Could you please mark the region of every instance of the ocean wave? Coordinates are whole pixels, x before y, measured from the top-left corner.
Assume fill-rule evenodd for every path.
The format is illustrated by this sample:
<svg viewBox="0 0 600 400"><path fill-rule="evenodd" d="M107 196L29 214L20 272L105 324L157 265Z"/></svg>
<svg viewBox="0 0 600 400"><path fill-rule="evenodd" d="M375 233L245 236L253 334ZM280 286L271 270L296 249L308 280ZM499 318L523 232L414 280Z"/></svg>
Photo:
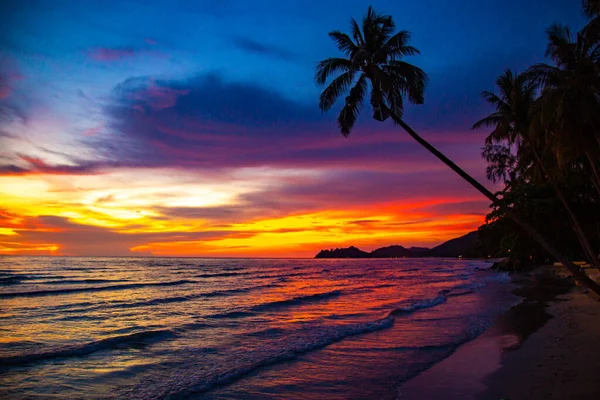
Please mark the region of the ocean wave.
<svg viewBox="0 0 600 400"><path fill-rule="evenodd" d="M475 291L471 289L454 289L445 294L446 297L456 297L470 294L475 293Z"/></svg>
<svg viewBox="0 0 600 400"><path fill-rule="evenodd" d="M0 365L9 366L28 364L35 362L58 358L80 357L88 355L95 352L119 348L138 347L147 345L149 343L170 338L175 335L172 331L166 329L164 330L152 330L111 337L78 345L66 346L37 353L16 356L0 357Z"/></svg>
<svg viewBox="0 0 600 400"><path fill-rule="evenodd" d="M423 309L434 307L441 304L445 303L447 300L446 296L442 295L438 295L437 297L431 299L411 301L409 305L402 307L394 309L389 315L401 315L411 313Z"/></svg>
<svg viewBox="0 0 600 400"><path fill-rule="evenodd" d="M24 279L28 279L21 276L15 276L17 275L13 276L0 277L0 286L4 286L13 285L21 283Z"/></svg>
<svg viewBox="0 0 600 400"><path fill-rule="evenodd" d="M280 335L286 332L286 330L282 328L278 328L274 327L275 328L267 328L262 330L244 333L248 336L259 337L265 337L272 338L275 336Z"/></svg>
<svg viewBox="0 0 600 400"><path fill-rule="evenodd" d="M253 316L260 312L278 308L305 304L323 300L341 295L341 290L333 290L333 291L308 295L296 297L291 299L281 300L255 305L245 310L235 310L206 316L206 318L214 319L229 318L241 318Z"/></svg>
<svg viewBox="0 0 600 400"><path fill-rule="evenodd" d="M214 325L202 322L190 322L192 323L187 323L179 326L175 328L174 329L175 332L182 332L200 330L212 327L214 327Z"/></svg>
<svg viewBox="0 0 600 400"><path fill-rule="evenodd" d="M214 319L231 318L240 318L257 315L256 314L256 313L248 311L242 311L239 310L235 311L231 311L222 313L214 314L206 316L206 318Z"/></svg>
<svg viewBox="0 0 600 400"><path fill-rule="evenodd" d="M246 293L250 291L259 289L261 288L270 287L273 285L259 285L261 286L247 287L232 289L227 289L204 293L199 296L206 297L216 297L227 296L236 294L241 293Z"/></svg>
<svg viewBox="0 0 600 400"><path fill-rule="evenodd" d="M63 289L42 290L23 292L0 293L0 298L27 297L33 297L68 294L82 292L94 292L103 291L122 290L156 286L173 286L191 283L196 283L196 281L184 280L179 281L161 282L138 283L93 287L87 287Z"/></svg>
<svg viewBox="0 0 600 400"><path fill-rule="evenodd" d="M314 294L295 297L290 299L282 300L275 301L261 304L251 307L251 311L262 311L275 308L289 306L300 305L328 299L334 297L340 296L343 292L339 290L333 290L328 292Z"/></svg>
<svg viewBox="0 0 600 400"><path fill-rule="evenodd" d="M108 279L54 279L40 282L36 282L36 284L60 285L65 284L79 284L100 283L119 283L128 282L128 280L122 280L118 279L114 280Z"/></svg>
<svg viewBox="0 0 600 400"><path fill-rule="evenodd" d="M207 273L195 275L195 277L202 278L206 278L225 277L252 275L252 272L244 272L228 271L230 272L211 273Z"/></svg>
<svg viewBox="0 0 600 400"><path fill-rule="evenodd" d="M114 308L129 308L140 307L182 302L193 300L200 298L221 297L229 296L242 293L246 293L255 290L277 286L273 284L265 284L256 286L231 289L218 290L216 291L202 293L192 294L185 296L168 297L136 302L134 303L123 303L101 307Z"/></svg>
<svg viewBox="0 0 600 400"><path fill-rule="evenodd" d="M455 286L451 288L445 289L439 292L439 294L445 295L449 297L459 296L461 295L468 294L472 293L481 288L486 287L486 283L482 282L473 282L466 284L460 284Z"/></svg>
<svg viewBox="0 0 600 400"><path fill-rule="evenodd" d="M230 383L247 375L258 369L295 359L299 356L325 347L349 337L387 329L393 326L394 319L390 316L379 320L341 326L324 327L317 336L311 335L300 335L298 340L286 340L287 348L276 350L259 358L250 361L246 364L234 369L216 372L211 376L203 376L199 373L195 372L196 368L189 368L184 372L177 375L177 381L163 386L164 393L155 393L156 388L144 387L138 387L126 394L133 395L137 398L146 398L150 396L172 398L184 398L191 395L205 393L216 387ZM144 392L151 389L152 393ZM249 353L244 356L254 356ZM181 390L182 386L188 389Z"/></svg>
<svg viewBox="0 0 600 400"><path fill-rule="evenodd" d="M121 309L122 308L132 308L152 306L181 302L184 302L190 300L190 297L182 296L174 297L160 298L132 303L116 304L115 305L103 306L97 307L104 309L113 308L111 309L117 308Z"/></svg>
<svg viewBox="0 0 600 400"><path fill-rule="evenodd" d="M284 277L285 278L303 276L307 274L307 272L299 272L295 273L289 273L277 274L279 273L258 275L253 278L259 279L278 278Z"/></svg>

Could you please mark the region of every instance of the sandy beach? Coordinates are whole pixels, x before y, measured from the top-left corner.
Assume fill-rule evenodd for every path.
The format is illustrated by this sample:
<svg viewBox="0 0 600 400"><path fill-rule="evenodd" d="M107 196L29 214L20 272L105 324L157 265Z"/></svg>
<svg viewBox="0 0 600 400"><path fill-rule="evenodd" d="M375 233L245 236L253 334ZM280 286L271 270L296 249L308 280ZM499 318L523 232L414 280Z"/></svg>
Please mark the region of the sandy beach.
<svg viewBox="0 0 600 400"><path fill-rule="evenodd" d="M514 282L521 286L514 292L525 298L523 302L509 311L479 338L460 347L454 354L402 386L399 395L399 399L470 399L477 400L596 399L600 398L600 380L597 375L600 368L600 349L598 342L600 335L600 302L597 297L579 287L571 286L563 271L552 268L541 268L530 274L514 276Z"/></svg>

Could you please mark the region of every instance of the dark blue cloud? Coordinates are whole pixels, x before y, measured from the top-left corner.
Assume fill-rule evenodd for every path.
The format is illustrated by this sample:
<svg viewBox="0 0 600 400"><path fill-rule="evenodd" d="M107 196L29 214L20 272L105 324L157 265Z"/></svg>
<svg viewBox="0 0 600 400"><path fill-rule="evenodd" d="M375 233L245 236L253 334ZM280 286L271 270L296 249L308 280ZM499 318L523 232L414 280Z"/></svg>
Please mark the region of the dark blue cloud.
<svg viewBox="0 0 600 400"><path fill-rule="evenodd" d="M365 106L363 118L349 140L341 137L335 121L336 113L323 114L313 105L290 100L281 94L252 83L227 81L216 74L206 74L182 80L156 80L146 77L129 78L114 89L112 102L105 111L113 137L90 138L90 144L97 149L102 149L106 157L124 165L139 166L165 166L208 170L257 166L319 168L324 167L375 170L390 170L407 172L442 167L439 163L390 122L381 125L370 118L370 110ZM479 161L479 140L476 135L456 137L446 132L431 132L427 137L450 150L450 154L457 156L459 162L464 159ZM464 146L474 141L478 142L473 146Z"/></svg>
<svg viewBox="0 0 600 400"><path fill-rule="evenodd" d="M259 42L249 38L240 36L233 38L232 42L235 46L248 52L266 56L287 61L296 60L297 56L295 53L284 48L264 43Z"/></svg>

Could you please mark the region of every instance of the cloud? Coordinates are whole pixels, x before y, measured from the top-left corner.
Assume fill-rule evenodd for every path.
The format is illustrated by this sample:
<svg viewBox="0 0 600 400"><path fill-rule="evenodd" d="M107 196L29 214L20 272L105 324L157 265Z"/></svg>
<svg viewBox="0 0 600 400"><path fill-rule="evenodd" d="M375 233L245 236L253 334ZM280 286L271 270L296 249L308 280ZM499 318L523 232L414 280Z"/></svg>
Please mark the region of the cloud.
<svg viewBox="0 0 600 400"><path fill-rule="evenodd" d="M0 100L6 99L11 95L13 88L14 82L24 79L24 76L20 73L17 65L17 61L11 57L7 56L6 54L0 53Z"/></svg>
<svg viewBox="0 0 600 400"><path fill-rule="evenodd" d="M83 132L84 136L91 136L96 135L100 133L104 130L104 124L101 123L101 124L95 127L86 129Z"/></svg>
<svg viewBox="0 0 600 400"><path fill-rule="evenodd" d="M90 175L97 174L102 169L114 165L98 162L86 162L82 161L77 164L71 165L52 165L48 164L40 158L19 154L18 158L24 162L27 166L20 166L13 164L0 164L0 176L43 175L41 174L54 175Z"/></svg>
<svg viewBox="0 0 600 400"><path fill-rule="evenodd" d="M297 58L297 55L293 52L273 45L262 43L246 37L238 36L232 39L233 44L240 49L252 53L286 61L289 61Z"/></svg>
<svg viewBox="0 0 600 400"><path fill-rule="evenodd" d="M4 75L0 74L0 100L8 98L11 92L11 89L8 83L8 78Z"/></svg>
<svg viewBox="0 0 600 400"><path fill-rule="evenodd" d="M90 58L95 61L106 62L118 61L135 56L137 54L137 50L130 48L120 47L122 48L117 48L97 47L97 48L88 49L87 53Z"/></svg>
<svg viewBox="0 0 600 400"><path fill-rule="evenodd" d="M224 237L239 235L237 231L221 231L217 230L198 232L136 233L124 233L112 230L108 228L74 223L65 218L56 216L41 216L22 219L18 225L10 221L6 222L2 217L6 213L0 213L0 227L9 227L16 233L12 235L0 235L0 254L15 252L24 253L92 256L115 255L121 256L130 255L140 255L139 251L134 253L129 249L151 242L170 242L174 243L178 241L197 242L216 240ZM15 218L9 214L6 214L7 218ZM245 233L251 236L253 233Z"/></svg>
<svg viewBox="0 0 600 400"><path fill-rule="evenodd" d="M215 74L205 74L181 80L159 80L146 77L133 77L114 87L112 103L105 109L108 130L114 133L114 141L103 137L101 142L91 142L95 148L102 149L105 157L116 157L130 165L179 167L189 169L214 169L267 166L295 168L342 168L380 170L401 170L405 172L441 167L435 159L429 157L398 128L390 124L378 124L369 120L367 114L350 139L342 139L335 122L335 114L321 114L316 104L307 104L291 100L276 92L250 82L230 82ZM436 137L447 142L458 142L452 134L443 133ZM472 140L472 135L464 140Z"/></svg>

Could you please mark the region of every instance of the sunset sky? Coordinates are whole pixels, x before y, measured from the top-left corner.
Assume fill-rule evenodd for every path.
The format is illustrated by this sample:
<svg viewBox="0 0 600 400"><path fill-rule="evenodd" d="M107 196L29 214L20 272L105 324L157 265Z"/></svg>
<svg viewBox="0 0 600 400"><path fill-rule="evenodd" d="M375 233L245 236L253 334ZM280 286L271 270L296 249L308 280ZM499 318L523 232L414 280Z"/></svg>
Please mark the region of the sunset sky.
<svg viewBox="0 0 600 400"><path fill-rule="evenodd" d="M323 248L355 245L367 250L389 244L432 246L475 229L482 223L490 203L391 123L375 123L366 107L353 134L345 140L334 123L339 105L328 115L318 111L319 88L313 83L314 65L321 59L339 54L326 34L333 29L347 31L350 17L362 18L369 3L355 0L257 1L240 0L198 1L5 1L0 2L0 254L310 257ZM416 130L474 176L485 181L485 164L479 157L485 131L471 132L470 125L489 111L479 95L482 90L493 90L494 80L506 68L521 70L543 59L546 27L557 20L578 28L583 22L578 2L571 0L461 0L397 0L372 2L376 9L393 15L399 28L412 31L412 42L423 55L409 59L431 75L424 105L408 107L404 117Z"/></svg>

